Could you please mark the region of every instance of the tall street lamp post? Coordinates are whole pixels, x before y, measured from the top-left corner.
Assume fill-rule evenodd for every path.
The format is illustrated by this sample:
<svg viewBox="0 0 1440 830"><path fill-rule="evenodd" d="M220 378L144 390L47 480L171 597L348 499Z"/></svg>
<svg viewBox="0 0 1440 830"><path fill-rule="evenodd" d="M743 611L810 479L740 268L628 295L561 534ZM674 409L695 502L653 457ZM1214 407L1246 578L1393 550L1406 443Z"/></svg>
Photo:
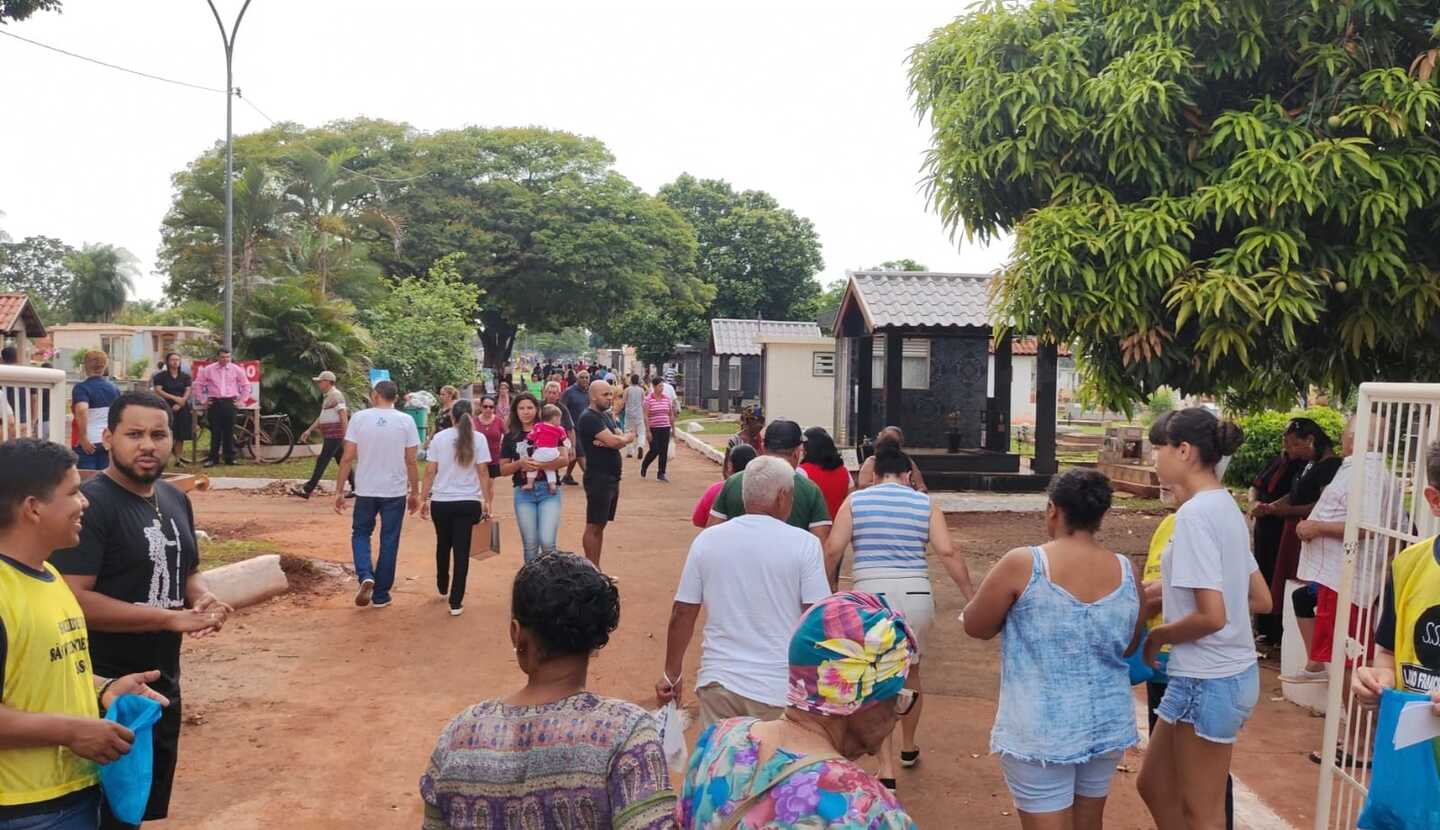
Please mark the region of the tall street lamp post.
<svg viewBox="0 0 1440 830"><path fill-rule="evenodd" d="M231 28L227 31L213 0L207 0L220 32L225 51L226 71L226 159L225 182L224 277L224 322L223 345L227 351L232 348L233 322L233 142L232 120L235 91L233 83L233 53L236 35L251 0L245 0Z"/></svg>

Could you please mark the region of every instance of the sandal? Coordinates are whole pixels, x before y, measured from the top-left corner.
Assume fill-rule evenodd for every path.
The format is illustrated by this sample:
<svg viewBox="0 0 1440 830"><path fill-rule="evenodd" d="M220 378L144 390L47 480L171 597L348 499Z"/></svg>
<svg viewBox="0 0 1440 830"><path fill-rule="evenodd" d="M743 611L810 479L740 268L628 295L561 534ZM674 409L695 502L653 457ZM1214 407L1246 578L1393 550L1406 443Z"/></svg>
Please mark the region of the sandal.
<svg viewBox="0 0 1440 830"><path fill-rule="evenodd" d="M880 783L893 794L897 792L897 783L895 778L878 778Z"/></svg>
<svg viewBox="0 0 1440 830"><path fill-rule="evenodd" d="M1372 765L1371 759L1357 758L1337 746L1335 757L1336 766L1343 769L1347 768L1358 769L1370 769ZM1320 752L1314 750L1308 755L1311 762L1318 765L1323 763L1324 759Z"/></svg>
<svg viewBox="0 0 1440 830"><path fill-rule="evenodd" d="M918 747L913 751L900 751L900 763L903 768L913 768L918 764L920 757L920 750Z"/></svg>

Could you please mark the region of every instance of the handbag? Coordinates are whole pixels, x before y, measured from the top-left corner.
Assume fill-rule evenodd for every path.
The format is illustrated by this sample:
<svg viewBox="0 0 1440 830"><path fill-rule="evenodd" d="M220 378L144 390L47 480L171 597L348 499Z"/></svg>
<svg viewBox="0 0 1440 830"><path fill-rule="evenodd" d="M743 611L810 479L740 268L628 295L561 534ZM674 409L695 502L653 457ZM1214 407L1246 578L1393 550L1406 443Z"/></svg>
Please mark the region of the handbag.
<svg viewBox="0 0 1440 830"><path fill-rule="evenodd" d="M474 525L471 532L470 557L474 562L484 561L498 556L500 552L500 535L499 520L492 515L488 515Z"/></svg>
<svg viewBox="0 0 1440 830"><path fill-rule="evenodd" d="M794 774L807 768L829 760L842 758L838 753L812 755L796 759L786 766L762 789L749 795L743 802L739 803L725 823L720 826L719 830L735 830L748 812L758 805L770 791Z"/></svg>

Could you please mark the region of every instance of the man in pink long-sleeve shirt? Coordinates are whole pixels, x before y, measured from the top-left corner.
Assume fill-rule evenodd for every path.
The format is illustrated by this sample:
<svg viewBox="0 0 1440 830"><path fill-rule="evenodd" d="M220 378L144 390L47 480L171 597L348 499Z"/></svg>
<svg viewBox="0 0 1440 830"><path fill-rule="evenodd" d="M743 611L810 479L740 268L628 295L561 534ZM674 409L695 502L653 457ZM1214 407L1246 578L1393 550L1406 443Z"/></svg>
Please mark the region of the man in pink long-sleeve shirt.
<svg viewBox="0 0 1440 830"><path fill-rule="evenodd" d="M210 467L219 462L222 444L225 465L235 465L234 429L236 402L248 399L250 392L250 384L243 368L231 361L231 351L223 347L219 350L216 362L206 366L197 374L194 387L199 403L207 407L207 420L210 431L210 449L203 466Z"/></svg>

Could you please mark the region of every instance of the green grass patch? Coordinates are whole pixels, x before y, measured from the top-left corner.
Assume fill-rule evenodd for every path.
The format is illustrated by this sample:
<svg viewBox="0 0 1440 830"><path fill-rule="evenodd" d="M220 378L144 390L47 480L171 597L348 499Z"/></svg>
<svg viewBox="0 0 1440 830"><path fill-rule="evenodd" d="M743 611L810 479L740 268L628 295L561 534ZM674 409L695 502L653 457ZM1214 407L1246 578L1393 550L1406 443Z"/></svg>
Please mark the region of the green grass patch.
<svg viewBox="0 0 1440 830"><path fill-rule="evenodd" d="M222 463L210 468L204 468L199 462L193 465L187 464L180 468L170 468L174 471L197 474L204 474L214 477L230 477L272 479L308 479L314 470L315 457L293 458L278 464L261 464L242 458L233 466L227 466ZM333 484L337 472L338 462L332 461L326 468L323 481ZM425 461L419 461L419 469L423 476Z"/></svg>
<svg viewBox="0 0 1440 830"><path fill-rule="evenodd" d="M199 541L200 567L202 571L245 560L263 554L279 552L273 546L267 543L251 540L219 540L209 539Z"/></svg>

